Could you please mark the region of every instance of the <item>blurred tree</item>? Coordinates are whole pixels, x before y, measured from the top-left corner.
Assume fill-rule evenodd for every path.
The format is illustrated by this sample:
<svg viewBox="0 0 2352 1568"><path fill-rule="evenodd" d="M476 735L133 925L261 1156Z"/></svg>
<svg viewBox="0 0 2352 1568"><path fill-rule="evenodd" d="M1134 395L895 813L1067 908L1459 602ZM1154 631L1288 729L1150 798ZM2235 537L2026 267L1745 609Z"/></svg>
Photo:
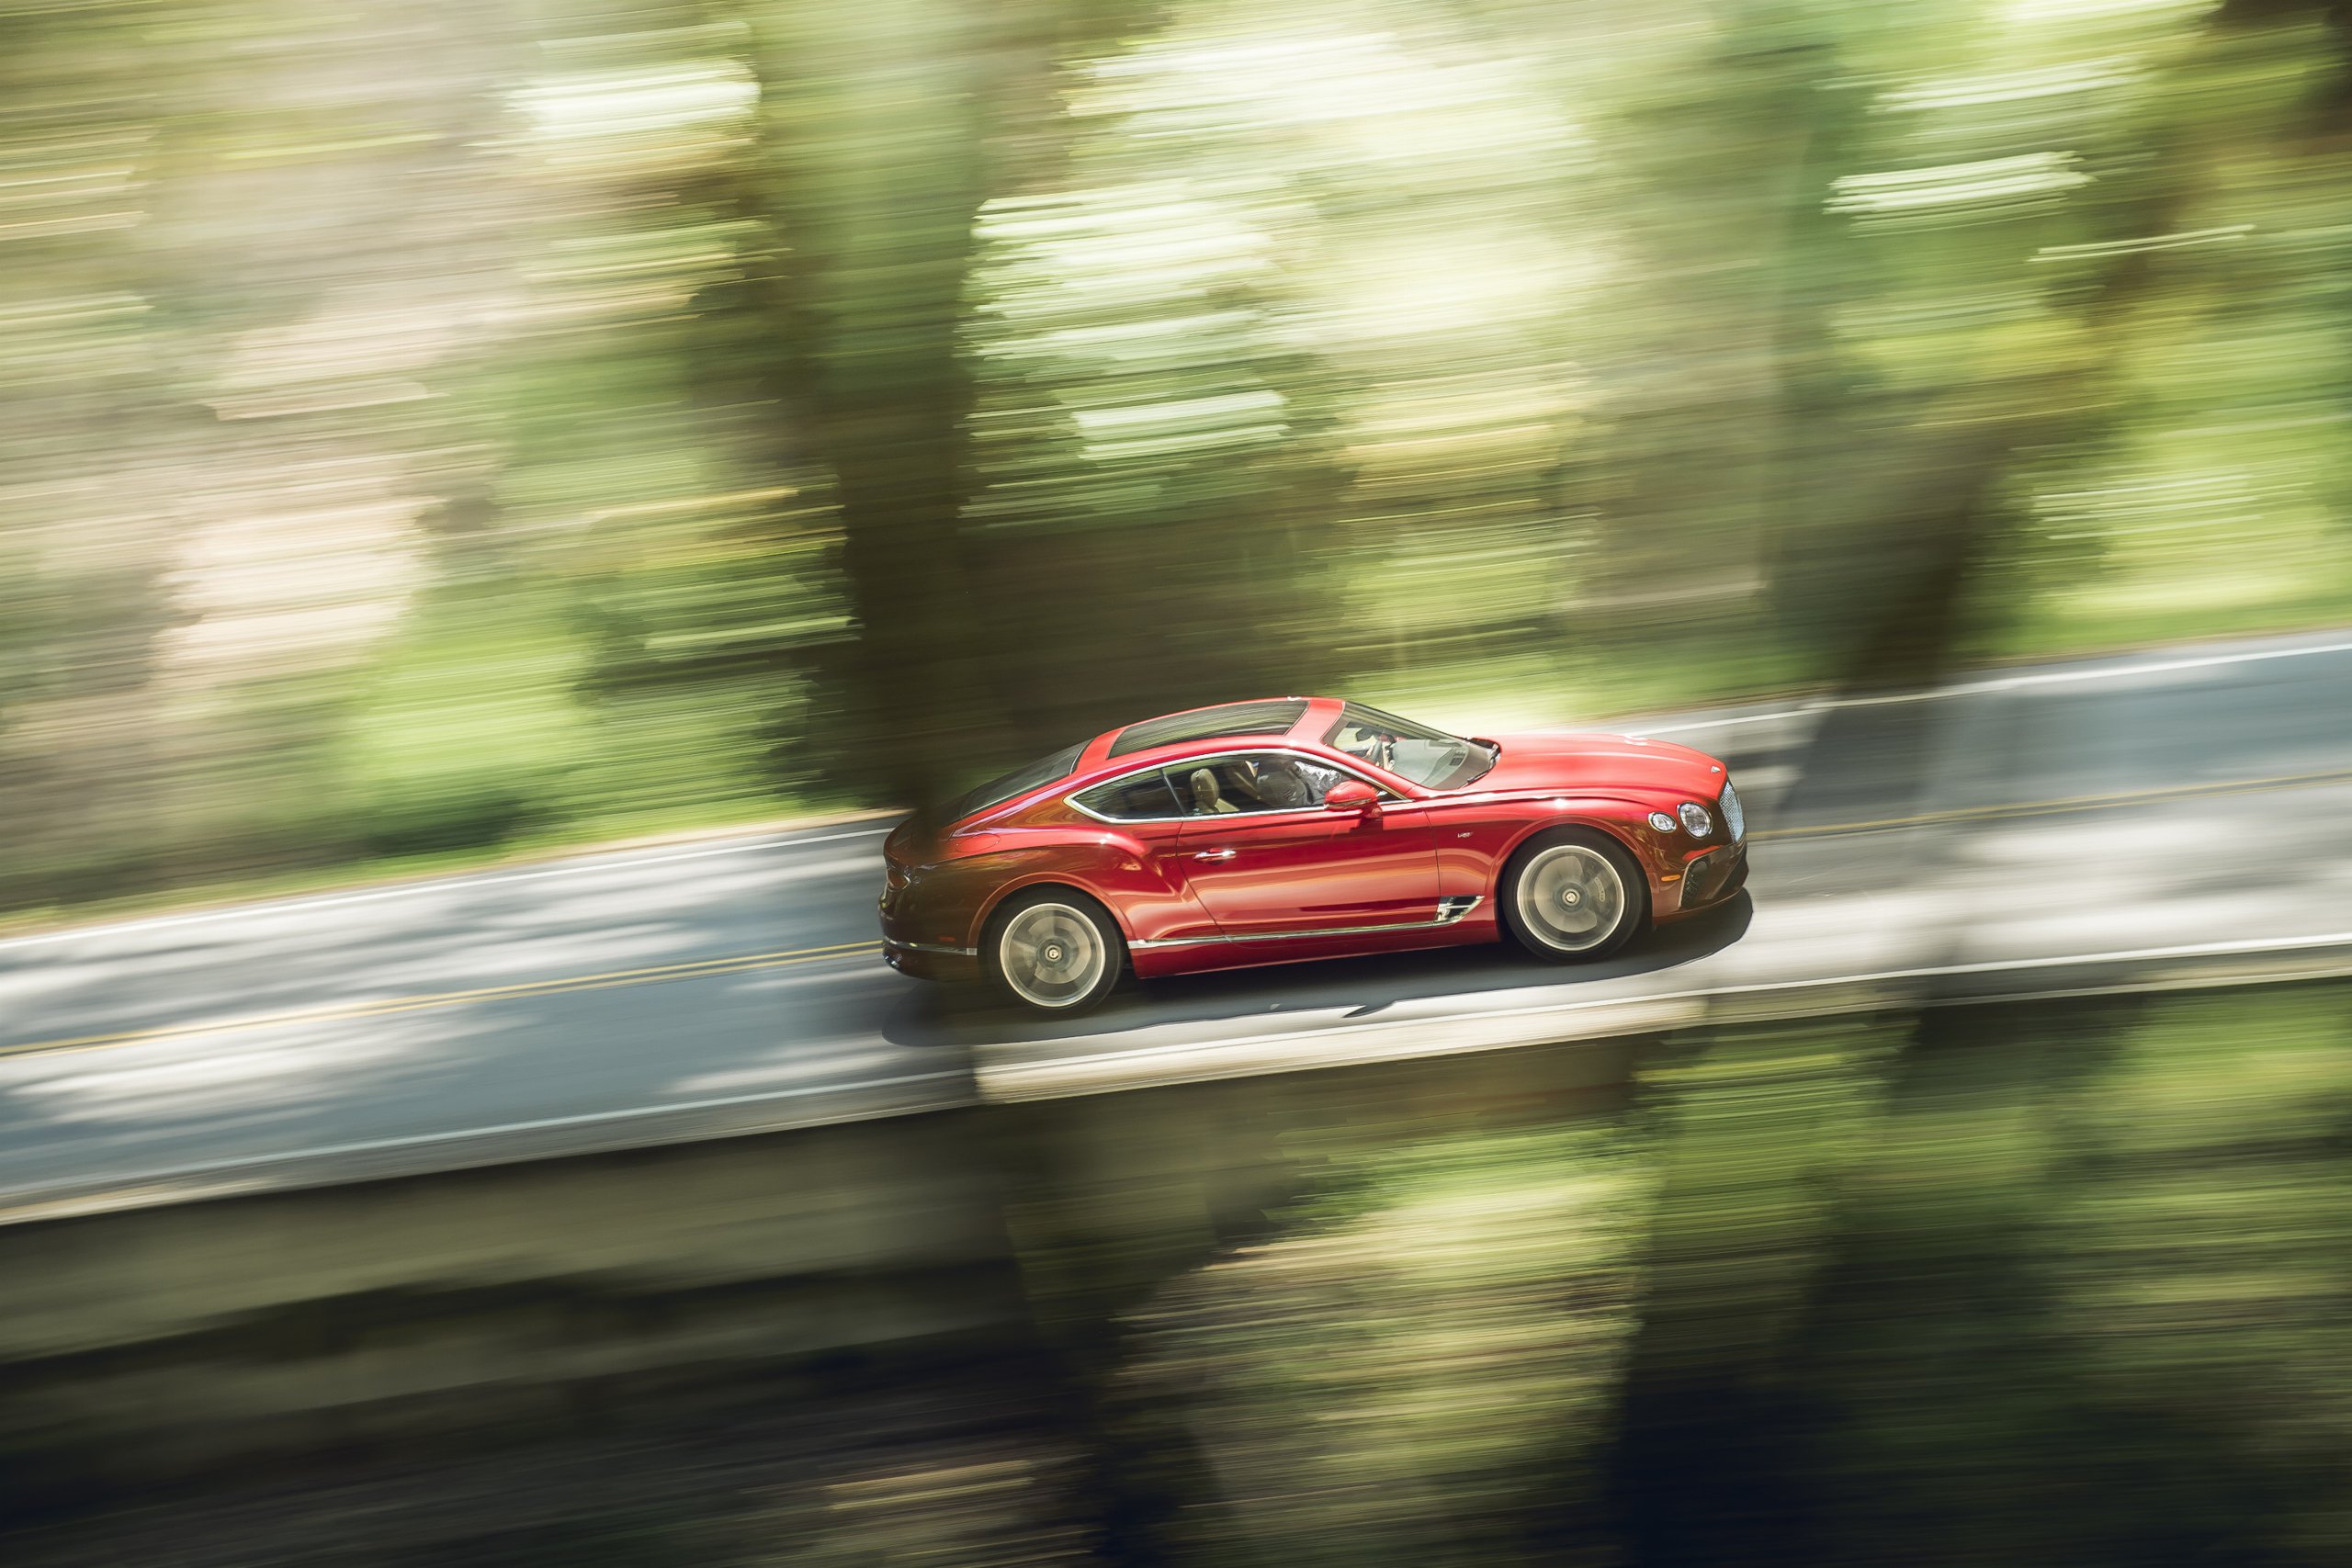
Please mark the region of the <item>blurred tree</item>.
<svg viewBox="0 0 2352 1568"><path fill-rule="evenodd" d="M1317 434L1317 386L1298 355L1280 343L1267 241L1244 205L1118 165L1120 149L1084 148L1076 187L992 202L985 214L969 338L980 378L975 458L982 483L967 513L979 625L1009 718L1038 745L1091 732L1150 713L1223 699L1315 689L1331 671L1329 587L1316 560L1342 485Z"/></svg>
<svg viewBox="0 0 2352 1568"><path fill-rule="evenodd" d="M1644 1072L1662 1183L1647 1247L1643 1314L1620 1392L1610 1473L1618 1525L1633 1560L1649 1564L1805 1562L1810 1530L1803 1492L1791 1485L1799 1461L1783 1441L1812 1395L1792 1365L1792 1351L1834 1251L1840 1190L1876 1136L1892 1042L1883 1025L1817 1023L1723 1028ZM1577 1512L1539 1514L1539 1539L1561 1546L1590 1526Z"/></svg>
<svg viewBox="0 0 2352 1568"><path fill-rule="evenodd" d="M888 796L922 807L940 801L956 784L958 760L995 749L995 704L975 621L957 519L968 491L969 376L958 343L959 310L974 250L974 221L987 193L989 115L1011 83L1022 80L1020 15L927 0L880 0L869 5L775 6L752 15L762 85L760 191L781 255L768 298L769 389L789 447L805 451L828 478L841 522L840 560L858 639L850 652L847 766Z"/></svg>
<svg viewBox="0 0 2352 1568"><path fill-rule="evenodd" d="M847 646L855 740L901 798L933 800L1009 745L1049 746L1143 711L1299 683L1316 620L1298 518L1314 425L1263 382L1266 369L1297 358L1274 344L1246 294L1264 241L1215 206L1142 185L1086 143L1091 121L1057 111L1084 66L1154 24L1153 4L1039 4L993 8L796 7L762 23L767 155L762 195L782 253L767 291L775 360L765 382L791 446L830 474L858 640ZM1204 255L1190 223L1227 226L1226 256ZM1112 257L1199 256L1169 270Z"/></svg>
<svg viewBox="0 0 2352 1568"><path fill-rule="evenodd" d="M981 773L1154 707L1334 684L1468 723L1550 722L1789 687L1927 682L1957 660L2341 620L2352 599L2352 447L2332 438L2352 393L2352 76L2341 9L2319 0L1550 6L1521 0L1029 0L983 7L929 0L561 0L519 11L432 3L381 18L256 0L1 5L0 131L1 661L0 807L63 883L129 887L313 865L405 843L576 840L808 805L937 798ZM420 767L437 729L464 739L465 769Z"/></svg>
<svg viewBox="0 0 2352 1568"><path fill-rule="evenodd" d="M2103 1408L2132 1468L2143 1517L2109 1520L2137 1559L2202 1543L2210 1559L2314 1565L2344 1562L2352 1551L2352 1491L2342 1461L2352 1447L2352 1171L2346 1156L2352 1118L2352 1039L2339 991L2324 986L2254 998L2198 998L2150 1003L2061 1105L2066 1177L2052 1191L2035 1254L2051 1288L2051 1330L2088 1397Z"/></svg>
<svg viewBox="0 0 2352 1568"><path fill-rule="evenodd" d="M1613 1399L1644 1292L1638 1261L1652 1195L1649 1174L1623 1143L1593 1128L1488 1133L1354 1154L1323 1174L1319 1195L1288 1216L1282 1233L1175 1280L1138 1316L1137 1356L1127 1380L1194 1434L1216 1488L1177 1517L1192 1562L1498 1568L1520 1562L1607 1563L1621 1560L1595 1495ZM1532 1507L1566 1526L1532 1552L1520 1527Z"/></svg>
<svg viewBox="0 0 2352 1568"><path fill-rule="evenodd" d="M0 858L0 904L88 897L153 878L156 850L134 828L170 812L169 743L158 731L169 709L156 687L165 637L180 619L169 595L175 519L156 513L158 458L182 441L187 420L169 353L163 351L139 296L138 166L157 134L154 106L127 68L152 17L138 4L70 7L0 5L0 818L8 822L9 851Z"/></svg>

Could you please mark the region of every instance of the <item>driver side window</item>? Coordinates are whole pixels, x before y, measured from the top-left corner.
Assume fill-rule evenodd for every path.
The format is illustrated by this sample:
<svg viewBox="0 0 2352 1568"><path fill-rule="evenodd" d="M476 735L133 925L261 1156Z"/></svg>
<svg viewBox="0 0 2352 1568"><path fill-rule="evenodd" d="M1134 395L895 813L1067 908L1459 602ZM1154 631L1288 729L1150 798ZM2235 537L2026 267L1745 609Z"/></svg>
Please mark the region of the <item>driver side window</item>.
<svg viewBox="0 0 2352 1568"><path fill-rule="evenodd" d="M1189 768L1182 766L1170 770L1170 780L1191 816L1203 817L1310 809L1320 807L1330 786L1343 776L1339 771L1288 753L1257 753L1212 760Z"/></svg>

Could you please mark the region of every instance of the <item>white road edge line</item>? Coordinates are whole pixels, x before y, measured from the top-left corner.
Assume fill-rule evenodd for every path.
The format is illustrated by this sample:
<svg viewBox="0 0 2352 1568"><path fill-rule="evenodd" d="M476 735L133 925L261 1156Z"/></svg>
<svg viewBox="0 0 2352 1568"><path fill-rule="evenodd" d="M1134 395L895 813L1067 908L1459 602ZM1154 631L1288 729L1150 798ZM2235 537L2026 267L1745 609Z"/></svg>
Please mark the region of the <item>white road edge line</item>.
<svg viewBox="0 0 2352 1568"><path fill-rule="evenodd" d="M1176 1054L1316 1041L1334 1035L1577 1012L1619 1006L1705 1000L1899 981L1924 980L2095 964L2109 964L2207 956L2246 955L2352 944L2352 930L2298 938L2258 939L1973 963L1619 996L1420 1017L1386 1019L1333 1028L1313 1028L1223 1040L1201 1040L982 1066L981 1076L1017 1078L1026 1072L1047 1076L1055 1071Z"/></svg>
<svg viewBox="0 0 2352 1568"><path fill-rule="evenodd" d="M162 1181L324 1158L784 1100L818 1094L859 1092L965 1077L963 1073L944 1071L658 1104L329 1145L186 1165L104 1179L105 1186L118 1190ZM2143 959L2279 952L2352 943L2352 931L2305 937L2204 943L1883 971L1860 975L1752 984L1478 1011L1458 1017L1469 1021L1858 985L1874 981L1924 978ZM1340 1033L1364 1033L1445 1022L1443 1019L1395 1019L1324 1030L1187 1043L978 1068L977 1088L985 1100L989 1077L1010 1078L1187 1052L1311 1042ZM83 1190L90 1183L79 1180L0 1190L0 1214L47 1193Z"/></svg>
<svg viewBox="0 0 2352 1568"><path fill-rule="evenodd" d="M1849 708L1891 705L2010 691L2040 686L2096 682L2299 657L2352 652L2352 640L2329 643L2157 660L2120 666L2104 666L1986 678L1924 691L1881 695L1820 699L1795 708L1702 721L1626 729L1625 734L1646 737L1705 730L1804 716Z"/></svg>
<svg viewBox="0 0 2352 1568"><path fill-rule="evenodd" d="M749 852L765 849L786 849L885 834L887 826L796 838L769 835L714 847L621 859L595 859L548 867L484 872L454 877L426 879L378 889L283 900L262 900L193 912L74 927L0 940L0 951L107 936L416 897L423 894L504 883L526 882Z"/></svg>
<svg viewBox="0 0 2352 1568"><path fill-rule="evenodd" d="M789 1100L820 1094L861 1092L949 1079L966 1080L963 1072L940 1071L840 1084L818 1085L650 1106L643 1106L350 1143L162 1168L126 1176L102 1178L106 1187L121 1189L147 1183L256 1168L299 1161L381 1152L482 1138ZM0 1214L17 1204L17 1200L83 1187L86 1182L80 1180L0 1190Z"/></svg>

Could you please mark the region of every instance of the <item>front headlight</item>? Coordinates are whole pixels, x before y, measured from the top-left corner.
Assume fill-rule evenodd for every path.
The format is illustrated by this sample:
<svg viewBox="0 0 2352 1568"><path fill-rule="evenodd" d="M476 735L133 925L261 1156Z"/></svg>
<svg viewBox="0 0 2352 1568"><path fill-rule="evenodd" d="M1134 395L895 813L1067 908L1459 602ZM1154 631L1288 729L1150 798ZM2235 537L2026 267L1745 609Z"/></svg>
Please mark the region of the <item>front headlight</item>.
<svg viewBox="0 0 2352 1568"><path fill-rule="evenodd" d="M1703 839L1711 835L1713 829L1713 819L1704 806L1695 802L1683 802L1679 808L1679 816L1685 829L1695 838Z"/></svg>

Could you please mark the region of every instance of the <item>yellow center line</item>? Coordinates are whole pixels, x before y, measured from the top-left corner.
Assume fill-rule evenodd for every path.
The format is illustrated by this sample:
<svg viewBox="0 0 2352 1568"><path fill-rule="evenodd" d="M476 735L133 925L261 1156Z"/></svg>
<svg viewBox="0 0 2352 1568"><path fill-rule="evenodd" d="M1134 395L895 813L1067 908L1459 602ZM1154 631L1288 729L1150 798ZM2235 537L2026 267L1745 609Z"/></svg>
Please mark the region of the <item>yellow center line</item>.
<svg viewBox="0 0 2352 1568"><path fill-rule="evenodd" d="M1758 830L1750 838L1758 840L1810 838L1903 828L2070 813L2167 800L2219 796L2335 783L2352 783L2352 770L2331 771L2066 797L2050 800L1951 809L1911 816L1808 827Z"/></svg>
<svg viewBox="0 0 2352 1568"><path fill-rule="evenodd" d="M168 1025L109 1033L27 1043L0 1047L0 1057L96 1049L133 1043L202 1036L312 1022L337 1021L470 1004L733 974L866 953L878 950L879 942L869 940L820 947L753 953L447 992L356 1002L269 1015L187 1025Z"/></svg>

